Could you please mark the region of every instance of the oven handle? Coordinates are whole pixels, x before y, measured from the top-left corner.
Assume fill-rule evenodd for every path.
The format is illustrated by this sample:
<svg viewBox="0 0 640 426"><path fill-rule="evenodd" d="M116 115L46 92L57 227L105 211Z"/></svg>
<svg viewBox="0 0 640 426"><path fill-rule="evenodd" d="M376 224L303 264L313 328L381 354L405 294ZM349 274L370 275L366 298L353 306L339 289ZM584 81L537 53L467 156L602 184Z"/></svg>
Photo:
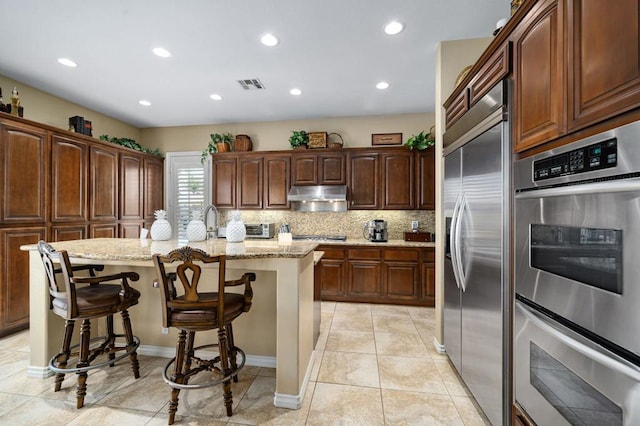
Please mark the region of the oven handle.
<svg viewBox="0 0 640 426"><path fill-rule="evenodd" d="M462 199L462 192L457 197L453 212L451 221L450 238L450 251L452 263L452 267L457 288L460 288L460 282L459 275L457 269L457 230L457 225L459 209Z"/></svg>
<svg viewBox="0 0 640 426"><path fill-rule="evenodd" d="M461 199L460 207L459 207L456 230L456 256L458 269L458 273L460 278L460 286L464 292L466 290L466 278L462 262L461 247L461 234L460 229L465 208L466 208L467 202L465 196L463 192Z"/></svg>
<svg viewBox="0 0 640 426"><path fill-rule="evenodd" d="M549 197L575 195L581 195L597 193L610 193L640 191L640 179L632 178L634 179L623 179L612 181L596 182L583 184L541 189L518 193L515 197L517 199L527 199Z"/></svg>
<svg viewBox="0 0 640 426"><path fill-rule="evenodd" d="M640 368L634 364L610 352L598 345L583 337L572 332L565 327L551 320L545 316L522 303L516 300L516 308L528 319L544 331L563 343L592 360L606 367L625 375L635 381L640 383ZM575 338L566 333L570 332Z"/></svg>

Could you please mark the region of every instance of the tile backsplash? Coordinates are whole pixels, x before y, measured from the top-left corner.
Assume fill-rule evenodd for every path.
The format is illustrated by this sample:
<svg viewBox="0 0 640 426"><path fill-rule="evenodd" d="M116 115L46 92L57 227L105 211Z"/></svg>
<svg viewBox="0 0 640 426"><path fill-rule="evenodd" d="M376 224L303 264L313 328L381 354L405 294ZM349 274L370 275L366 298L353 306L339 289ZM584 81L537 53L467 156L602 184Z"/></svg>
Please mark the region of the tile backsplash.
<svg viewBox="0 0 640 426"><path fill-rule="evenodd" d="M293 234L313 234L336 235L346 235L348 239L363 239L363 225L370 220L379 219L388 221L388 238L394 240L403 240L405 231L411 230L411 222L415 220L419 221L419 230L427 232L435 232L435 211L419 210L355 210L344 212L307 212L255 210L240 210L242 219L246 223L265 223L274 222L277 230L282 223L289 224ZM230 211L220 211L220 225L226 224L231 217Z"/></svg>

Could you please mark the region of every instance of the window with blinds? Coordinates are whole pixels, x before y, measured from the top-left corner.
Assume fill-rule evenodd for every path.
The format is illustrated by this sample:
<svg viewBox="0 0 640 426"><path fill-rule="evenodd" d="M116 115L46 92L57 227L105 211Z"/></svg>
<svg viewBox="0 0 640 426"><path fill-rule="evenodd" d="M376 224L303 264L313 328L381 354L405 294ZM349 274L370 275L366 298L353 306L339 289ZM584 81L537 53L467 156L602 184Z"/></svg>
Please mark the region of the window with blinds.
<svg viewBox="0 0 640 426"><path fill-rule="evenodd" d="M203 165L200 161L200 153L172 153L167 155L169 166L171 183L167 186L168 192L167 196L170 220L174 231L174 237L180 240L186 240L186 229L194 210L202 211L209 203L207 179L208 173L208 164Z"/></svg>

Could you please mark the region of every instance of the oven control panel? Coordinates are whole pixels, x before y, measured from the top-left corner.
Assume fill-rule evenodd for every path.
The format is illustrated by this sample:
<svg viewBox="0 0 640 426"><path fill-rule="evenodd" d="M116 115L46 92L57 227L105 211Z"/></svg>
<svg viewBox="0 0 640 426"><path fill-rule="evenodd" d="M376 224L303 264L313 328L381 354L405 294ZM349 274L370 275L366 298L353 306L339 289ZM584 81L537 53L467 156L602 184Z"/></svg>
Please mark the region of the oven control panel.
<svg viewBox="0 0 640 426"><path fill-rule="evenodd" d="M617 141L615 138L597 143L533 162L533 180L538 181L562 176L575 174L614 167L617 165Z"/></svg>

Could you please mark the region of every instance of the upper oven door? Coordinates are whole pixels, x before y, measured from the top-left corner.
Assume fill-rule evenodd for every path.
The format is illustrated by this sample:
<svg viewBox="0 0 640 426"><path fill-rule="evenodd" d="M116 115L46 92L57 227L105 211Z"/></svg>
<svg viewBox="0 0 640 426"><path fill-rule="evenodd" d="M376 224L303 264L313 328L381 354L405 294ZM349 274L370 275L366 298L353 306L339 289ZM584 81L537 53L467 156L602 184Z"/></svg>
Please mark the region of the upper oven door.
<svg viewBox="0 0 640 426"><path fill-rule="evenodd" d="M515 274L516 292L553 312L622 347L640 354L640 317L638 313L640 299L640 177L537 190L517 194L515 204L516 223L515 238Z"/></svg>

